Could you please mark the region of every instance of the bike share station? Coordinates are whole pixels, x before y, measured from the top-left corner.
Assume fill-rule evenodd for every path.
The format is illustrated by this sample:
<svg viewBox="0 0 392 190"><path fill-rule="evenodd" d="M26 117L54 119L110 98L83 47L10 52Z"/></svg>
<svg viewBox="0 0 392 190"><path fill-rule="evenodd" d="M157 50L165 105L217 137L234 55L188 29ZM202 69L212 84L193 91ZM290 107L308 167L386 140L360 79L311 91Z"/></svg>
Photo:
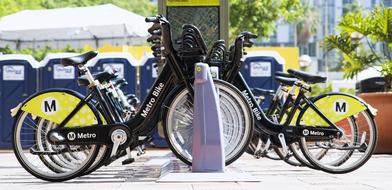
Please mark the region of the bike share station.
<svg viewBox="0 0 392 190"><path fill-rule="evenodd" d="M243 181L254 182L259 181L254 177L246 173L238 173L225 170L225 163L223 141L223 133L220 109L219 106L219 91L215 87L212 78L212 72L215 79L215 75L216 70L203 63L196 63L195 67L194 98L194 109L192 147L192 173L170 173L161 177L157 182L200 182ZM173 41L180 38L183 24L192 24L199 28L206 42L207 47L211 47L214 42L220 39L224 39L228 42L228 1L222 0L177 1L165 0L159 0L158 5L159 13L167 17L171 24L172 36Z"/></svg>
<svg viewBox="0 0 392 190"><path fill-rule="evenodd" d="M228 1L191 0L187 1L161 0L159 6L160 15L144 18L150 25L148 38L155 60L147 55L142 64L143 74L147 74L143 91L148 93L141 105L134 94L124 94L136 92L137 68L134 59L128 55L99 53L93 50L74 56L55 54L49 55L39 64L30 56L13 55L0 57L2 80L0 80L1 94L0 102L3 109L0 116L10 113L15 122L2 124L12 128L1 128L2 140L0 146L13 146L15 156L25 171L39 179L52 182L61 182L85 176L126 156L121 165L132 164L135 160L133 154L141 155L145 153L144 146L152 140L160 126L171 151L159 159L153 155L147 155L148 163L142 157L136 167L147 173L149 165L155 165L153 171L161 171L158 182L166 183L187 182L255 182L260 181L247 173L225 167L240 158L245 152L257 159L263 157L280 160L294 166L304 166L334 174L350 173L364 165L371 157L377 143L377 130L375 122L376 110L356 96L339 92L325 93L316 97L310 97L311 84L326 83L326 77L292 69L283 72L284 60L276 53L266 51L246 54L246 48L251 48L258 36L246 31L238 34L231 46L227 43L228 25ZM268 109L264 110L257 99L263 89L272 97ZM128 178L121 171L111 178ZM86 88L79 92L69 81ZM124 92L120 89L126 82L131 86ZM335 156L338 151L344 152L339 156ZM169 168L170 173L161 172ZM55 88L37 91L54 86ZM273 157L268 156L272 151Z"/></svg>

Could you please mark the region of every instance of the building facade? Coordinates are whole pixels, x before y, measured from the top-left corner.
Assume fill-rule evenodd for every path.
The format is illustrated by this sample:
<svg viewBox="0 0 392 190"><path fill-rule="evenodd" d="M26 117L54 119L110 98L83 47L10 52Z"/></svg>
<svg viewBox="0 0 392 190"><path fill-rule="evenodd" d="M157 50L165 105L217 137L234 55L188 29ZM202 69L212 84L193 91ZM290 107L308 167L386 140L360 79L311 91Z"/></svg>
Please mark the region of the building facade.
<svg viewBox="0 0 392 190"><path fill-rule="evenodd" d="M317 21L316 32L308 38L306 43L299 43L301 39L297 35L297 23L289 24L285 23L282 21L277 21L276 34L272 35L268 41L264 41L258 44L262 46L290 46L288 47L298 46L301 55L309 55L313 61L310 70L314 72L330 72L339 71L342 59L340 55L332 52L326 53L321 43L325 36L337 33L336 28L341 17L345 15L349 10L350 4L357 2L363 11L370 11L375 6L381 3L387 7L392 7L392 0L305 0L313 9L315 18Z"/></svg>

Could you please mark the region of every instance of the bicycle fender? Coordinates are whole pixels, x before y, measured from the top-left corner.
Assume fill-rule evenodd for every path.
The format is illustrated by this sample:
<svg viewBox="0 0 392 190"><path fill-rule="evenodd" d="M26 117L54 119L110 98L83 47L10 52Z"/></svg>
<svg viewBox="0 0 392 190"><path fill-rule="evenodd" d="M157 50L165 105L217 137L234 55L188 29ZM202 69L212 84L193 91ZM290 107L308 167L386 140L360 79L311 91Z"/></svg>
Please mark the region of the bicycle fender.
<svg viewBox="0 0 392 190"><path fill-rule="evenodd" d="M373 116L375 115L374 109L369 105L359 98L349 94L341 93L327 93L316 98L313 102L321 113L323 114L330 120L334 123L338 122L344 119L359 113L362 111L369 109ZM300 124L310 126L329 126L329 124L316 113L313 109L308 106L306 106L304 110L299 114L299 118L301 118Z"/></svg>
<svg viewBox="0 0 392 190"><path fill-rule="evenodd" d="M71 90L63 89L48 89L34 94L24 101L20 107L20 110L27 112L33 115L41 117L45 119L53 122L59 124L70 114L77 105L77 104L83 100L83 96L76 92ZM80 108L77 112L65 125L65 127L78 126L88 126L98 124L98 121L94 114L93 110L89 106L87 103Z"/></svg>

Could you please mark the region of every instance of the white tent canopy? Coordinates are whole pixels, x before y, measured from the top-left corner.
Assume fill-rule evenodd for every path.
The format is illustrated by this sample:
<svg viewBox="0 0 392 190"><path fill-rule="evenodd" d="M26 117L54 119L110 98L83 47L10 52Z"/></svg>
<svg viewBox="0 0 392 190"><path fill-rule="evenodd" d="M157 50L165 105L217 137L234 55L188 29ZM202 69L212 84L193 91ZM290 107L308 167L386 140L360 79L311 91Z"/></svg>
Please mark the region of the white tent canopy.
<svg viewBox="0 0 392 190"><path fill-rule="evenodd" d="M110 4L96 6L73 8L67 8L40 10L26 10L1 18L0 23L0 47L5 43L16 43L17 46L25 46L36 47L38 43L42 46L48 45L57 46L65 46L65 44L69 44L80 47L86 44L90 44L94 46L106 43L110 43L114 45L127 44L143 44L146 36L149 24L145 23L144 17Z"/></svg>

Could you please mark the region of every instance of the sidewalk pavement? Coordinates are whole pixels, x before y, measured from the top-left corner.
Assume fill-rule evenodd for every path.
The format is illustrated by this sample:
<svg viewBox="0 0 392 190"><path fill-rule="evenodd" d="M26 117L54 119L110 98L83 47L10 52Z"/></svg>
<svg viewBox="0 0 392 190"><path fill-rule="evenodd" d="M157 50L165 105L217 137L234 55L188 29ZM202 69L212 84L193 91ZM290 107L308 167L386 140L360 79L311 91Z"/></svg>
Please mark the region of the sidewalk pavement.
<svg viewBox="0 0 392 190"><path fill-rule="evenodd" d="M392 188L392 155L374 155L362 168L348 174L330 174L302 167L295 167L288 165L282 161L276 161L265 158L255 160L252 156L244 154L241 158L227 168L228 172L245 172L252 175L257 178L260 182L195 182L167 183L157 182L161 175L165 175L169 172L190 172L190 168L174 157L172 153L166 149L160 150L153 149L138 158L135 163L124 166L121 165L121 159L108 166L100 169L92 174L62 183L53 183L40 180L32 176L23 169L18 162L12 152L4 151L0 152L0 190L33 190L37 189L64 190L72 190L83 189L98 190L100 189L109 190L113 189L118 190L162 190L166 189L175 190L250 190L284 189L286 190L293 189L309 189L313 190L324 189L358 190L377 189L383 189L387 190Z"/></svg>

